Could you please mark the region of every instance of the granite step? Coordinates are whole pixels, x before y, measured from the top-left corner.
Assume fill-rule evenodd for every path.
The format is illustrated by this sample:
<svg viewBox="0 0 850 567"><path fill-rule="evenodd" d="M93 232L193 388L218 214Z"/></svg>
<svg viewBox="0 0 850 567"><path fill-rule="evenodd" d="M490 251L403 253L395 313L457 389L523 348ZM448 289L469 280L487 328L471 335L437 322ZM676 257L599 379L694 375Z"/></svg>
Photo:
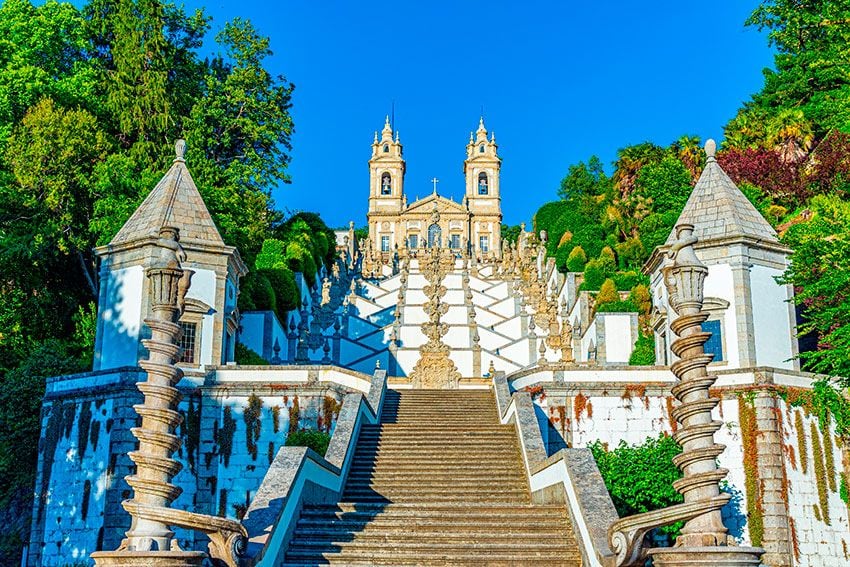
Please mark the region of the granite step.
<svg viewBox="0 0 850 567"><path fill-rule="evenodd" d="M304 505L285 558L287 565L343 564L348 565L548 565L581 566L581 557L564 505L533 505L514 426L499 424L491 391L411 391L388 392L380 423L361 428L340 503L324 505Z"/></svg>

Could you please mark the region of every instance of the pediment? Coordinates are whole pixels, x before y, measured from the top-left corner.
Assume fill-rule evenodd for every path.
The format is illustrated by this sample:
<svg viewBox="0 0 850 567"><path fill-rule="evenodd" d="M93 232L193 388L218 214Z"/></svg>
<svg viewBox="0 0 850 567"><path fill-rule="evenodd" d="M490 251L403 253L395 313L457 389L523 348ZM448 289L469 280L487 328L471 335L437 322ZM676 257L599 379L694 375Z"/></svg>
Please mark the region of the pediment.
<svg viewBox="0 0 850 567"><path fill-rule="evenodd" d="M435 201L436 202L438 211L442 214L445 213L468 213L467 209L461 204L441 196L433 194L414 202L406 209L405 213L432 213Z"/></svg>

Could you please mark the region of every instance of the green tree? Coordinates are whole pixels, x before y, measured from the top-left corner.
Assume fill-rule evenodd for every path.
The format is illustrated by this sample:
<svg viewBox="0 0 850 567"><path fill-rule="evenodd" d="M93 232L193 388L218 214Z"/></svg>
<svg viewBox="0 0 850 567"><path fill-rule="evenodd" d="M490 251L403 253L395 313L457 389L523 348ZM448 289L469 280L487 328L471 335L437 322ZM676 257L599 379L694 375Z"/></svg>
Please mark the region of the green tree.
<svg viewBox="0 0 850 567"><path fill-rule="evenodd" d="M846 0L826 0L815 2L800 2L793 0L764 0L754 11L746 23L768 32L769 43L777 50L774 59L775 70L765 69L765 84L763 89L753 97L753 102L747 108L755 106L771 110L798 108L817 128L817 133L823 134L831 129L846 129L850 124L850 76L847 72L847 66L850 61L850 26L847 19L850 6Z"/></svg>
<svg viewBox="0 0 850 567"><path fill-rule="evenodd" d="M798 330L802 334L813 333L818 339L818 350L800 354L808 369L836 376L850 376L850 229L850 203L834 196L815 196L809 204L813 216L808 222L797 224L789 228L783 240L792 248L791 265L785 274L784 281L793 284L797 290L794 301L805 307L805 317ZM847 380L843 379L844 388L850 385Z"/></svg>

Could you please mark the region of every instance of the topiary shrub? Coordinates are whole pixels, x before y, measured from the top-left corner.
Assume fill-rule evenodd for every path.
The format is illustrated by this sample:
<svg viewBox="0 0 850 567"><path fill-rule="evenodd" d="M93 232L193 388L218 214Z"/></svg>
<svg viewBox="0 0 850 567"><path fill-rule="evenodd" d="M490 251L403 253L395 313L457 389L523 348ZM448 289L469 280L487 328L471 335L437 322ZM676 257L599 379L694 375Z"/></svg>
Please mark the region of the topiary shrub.
<svg viewBox="0 0 850 567"><path fill-rule="evenodd" d="M612 279L608 277L602 284L599 289L599 291L595 298L596 306L619 301L620 297L616 285Z"/></svg>
<svg viewBox="0 0 850 567"><path fill-rule="evenodd" d="M327 432L310 429L301 429L290 433L286 439L285 446L302 446L310 448L320 455L324 456L327 450L330 440L331 435Z"/></svg>
<svg viewBox="0 0 850 567"><path fill-rule="evenodd" d="M555 257L557 269L562 272L568 272L567 263L569 254L570 246L568 245L562 245L558 247Z"/></svg>
<svg viewBox="0 0 850 567"><path fill-rule="evenodd" d="M629 359L629 365L640 366L644 365L649 366L655 365L656 360L655 351L655 341L653 335L646 335L640 334L635 344Z"/></svg>
<svg viewBox="0 0 850 567"><path fill-rule="evenodd" d="M643 284L638 284L632 288L628 298L638 309L638 312L648 317L652 307L652 301L651 294L648 287Z"/></svg>
<svg viewBox="0 0 850 567"><path fill-rule="evenodd" d="M260 270L265 269L277 269L286 267L284 255L286 246L283 241L276 239L265 239L262 245L262 248L255 261L255 267Z"/></svg>
<svg viewBox="0 0 850 567"><path fill-rule="evenodd" d="M681 447L668 435L662 434L657 438L648 437L643 444L630 446L623 441L613 450L608 450L607 446L597 440L589 446L617 511L620 517L651 511L666 507L684 501L682 495L675 491L671 484L683 476L671 460L681 452ZM674 537L684 524L680 522L658 530Z"/></svg>
<svg viewBox="0 0 850 567"><path fill-rule="evenodd" d="M234 357L237 364L242 365L269 365L269 361L265 359L256 352L240 342L237 342L235 348Z"/></svg>
<svg viewBox="0 0 850 567"><path fill-rule="evenodd" d="M576 246L572 248L566 261L566 267L568 272L583 272L587 263L587 256L584 250L581 246Z"/></svg>
<svg viewBox="0 0 850 567"><path fill-rule="evenodd" d="M586 265L583 273L584 278L580 289L594 291L599 290L605 279L605 272L600 263L596 260L590 260Z"/></svg>

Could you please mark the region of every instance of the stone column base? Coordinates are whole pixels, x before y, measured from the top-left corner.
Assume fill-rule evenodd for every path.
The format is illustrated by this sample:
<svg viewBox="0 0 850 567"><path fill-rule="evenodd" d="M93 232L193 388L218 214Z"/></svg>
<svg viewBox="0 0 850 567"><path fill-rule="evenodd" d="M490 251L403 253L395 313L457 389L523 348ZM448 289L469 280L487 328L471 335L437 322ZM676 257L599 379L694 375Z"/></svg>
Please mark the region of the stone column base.
<svg viewBox="0 0 850 567"><path fill-rule="evenodd" d="M95 552L90 555L97 567L197 567L202 565L207 556L205 552L173 551L123 551L107 551Z"/></svg>
<svg viewBox="0 0 850 567"><path fill-rule="evenodd" d="M756 567L760 565L760 557L764 552L762 548L726 546L716 546L712 547L683 547L654 548L647 551L652 558L655 567L741 567L751 566Z"/></svg>

